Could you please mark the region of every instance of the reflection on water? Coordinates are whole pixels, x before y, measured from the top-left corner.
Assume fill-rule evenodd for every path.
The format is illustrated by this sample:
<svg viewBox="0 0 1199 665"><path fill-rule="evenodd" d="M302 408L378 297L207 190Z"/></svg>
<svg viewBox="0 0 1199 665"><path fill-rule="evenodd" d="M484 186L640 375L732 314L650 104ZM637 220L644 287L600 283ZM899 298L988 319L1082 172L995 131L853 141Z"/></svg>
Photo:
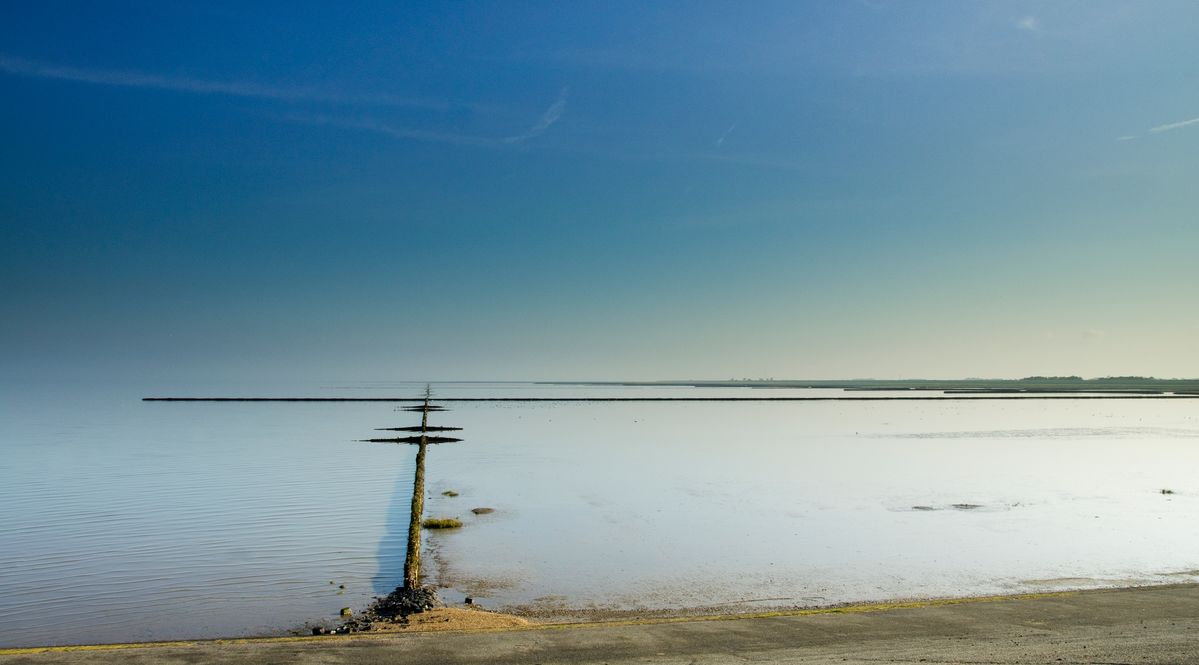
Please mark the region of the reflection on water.
<svg viewBox="0 0 1199 665"><path fill-rule="evenodd" d="M407 536L412 495L413 476L400 474L397 478L391 495L387 500L386 520L383 526L384 531L379 541L376 555L378 566L375 574L372 579L371 586L375 595L384 596L403 583L403 569L406 553ZM401 452L411 456L413 452L408 445L399 446Z"/></svg>
<svg viewBox="0 0 1199 665"><path fill-rule="evenodd" d="M1193 400L978 401L946 402L648 403L454 403L444 423L467 428L468 441L430 448L427 515L462 519L463 530L428 535L426 573L452 602L470 594L489 607L519 607L551 614L566 608L672 608L720 605L723 609L1195 579L1199 564L1199 539L1192 527L1199 501L1199 420ZM389 403L141 404L136 393L93 392L64 401L60 394L6 393L0 437L0 646L276 633L314 621L333 621L340 606L360 607L400 583L414 461L411 446L355 443L378 427L407 425L410 417ZM601 388L474 384L437 386L440 396L658 394L653 388ZM422 385L384 386L390 396L420 396ZM661 394L708 395L708 390L669 388Z"/></svg>

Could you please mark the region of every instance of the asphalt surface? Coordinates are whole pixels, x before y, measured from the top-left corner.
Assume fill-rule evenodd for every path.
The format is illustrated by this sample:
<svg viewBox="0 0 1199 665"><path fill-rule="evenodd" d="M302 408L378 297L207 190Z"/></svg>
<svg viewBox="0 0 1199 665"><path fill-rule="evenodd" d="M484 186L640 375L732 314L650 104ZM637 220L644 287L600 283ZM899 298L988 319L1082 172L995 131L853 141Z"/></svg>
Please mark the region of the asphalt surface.
<svg viewBox="0 0 1199 665"><path fill-rule="evenodd" d="M606 663L610 665L645 662L690 664L763 662L780 663L987 663L1199 664L1199 584L1044 595L1035 597L820 614L710 620L559 626L498 632L404 634L386 637L342 637L212 641L169 645L147 645L47 651L38 653L0 651L0 663L38 665L92 663L176 663L421 664L472 665L481 663L562 664Z"/></svg>

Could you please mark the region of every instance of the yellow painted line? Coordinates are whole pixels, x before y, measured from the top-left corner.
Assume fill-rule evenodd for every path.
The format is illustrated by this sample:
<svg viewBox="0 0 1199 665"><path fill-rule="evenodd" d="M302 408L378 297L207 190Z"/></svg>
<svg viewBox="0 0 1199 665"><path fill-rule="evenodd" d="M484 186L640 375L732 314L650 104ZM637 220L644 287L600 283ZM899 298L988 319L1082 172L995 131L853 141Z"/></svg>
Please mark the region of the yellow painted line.
<svg viewBox="0 0 1199 665"><path fill-rule="evenodd" d="M291 642L328 642L333 640L383 638L406 635L436 633L470 633L555 630L574 628L597 628L627 626L807 616L837 614L851 614L993 602L1016 601L1062 597L1084 593L1079 591L1056 591L1039 593L872 603L817 608L709 615L639 618L577 622L548 623L511 627L428 631L408 630L340 635L223 638L206 640L169 641L82 645L49 646L0 649L0 656L77 652L97 652L133 649L182 648L210 645L228 645Z"/></svg>

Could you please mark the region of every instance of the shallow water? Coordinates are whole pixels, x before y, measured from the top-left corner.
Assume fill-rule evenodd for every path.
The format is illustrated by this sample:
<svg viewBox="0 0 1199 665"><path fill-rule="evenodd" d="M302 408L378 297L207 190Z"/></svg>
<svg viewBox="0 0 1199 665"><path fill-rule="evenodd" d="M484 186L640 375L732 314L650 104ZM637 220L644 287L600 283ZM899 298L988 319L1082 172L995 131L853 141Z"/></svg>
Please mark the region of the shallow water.
<svg viewBox="0 0 1199 665"><path fill-rule="evenodd" d="M432 447L428 457L428 516L459 516L465 528L428 535L426 573L452 602L470 594L487 606L556 613L565 608L681 608L722 604L727 609L1199 579L1199 538L1192 527L1199 501L1199 402L1191 400L1039 400L912 402L454 403L430 423L464 427L463 442ZM340 607L359 608L399 583L414 451L408 446L356 443L381 427L413 424L418 418L387 403L143 403L138 389L43 391L11 388L4 393L0 440L0 646L279 633L335 618ZM438 396L729 395L844 394L832 391L446 384L435 386ZM423 384L344 384L286 393L340 396L419 396ZM283 394L276 390L207 390L188 394ZM476 517L469 509L484 506L496 512Z"/></svg>

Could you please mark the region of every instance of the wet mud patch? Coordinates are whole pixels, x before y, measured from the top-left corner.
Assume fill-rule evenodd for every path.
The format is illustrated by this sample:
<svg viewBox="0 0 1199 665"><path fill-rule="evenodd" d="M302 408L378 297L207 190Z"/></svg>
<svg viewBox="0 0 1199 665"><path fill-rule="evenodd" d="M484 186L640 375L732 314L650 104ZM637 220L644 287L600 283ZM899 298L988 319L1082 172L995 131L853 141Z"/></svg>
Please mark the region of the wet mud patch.
<svg viewBox="0 0 1199 665"><path fill-rule="evenodd" d="M465 573L460 570L446 551L445 544L441 537L431 538L428 543L427 551L436 569L433 579L437 588L441 589L446 596L451 591L461 592L464 597L487 599L494 596L499 592L515 588L523 581L519 575L484 576Z"/></svg>
<svg viewBox="0 0 1199 665"><path fill-rule="evenodd" d="M1080 576L1074 577L1068 576L1064 577L1020 580L1018 584L1022 586L1058 590L1105 587L1132 587L1146 584L1150 580L1133 578L1100 578Z"/></svg>
<svg viewBox="0 0 1199 665"><path fill-rule="evenodd" d="M970 512L993 512L1010 510L1021 507L1023 503L1019 502L1000 504L984 504L965 502L947 504L917 504L906 507L892 508L894 512L934 512L947 511Z"/></svg>

